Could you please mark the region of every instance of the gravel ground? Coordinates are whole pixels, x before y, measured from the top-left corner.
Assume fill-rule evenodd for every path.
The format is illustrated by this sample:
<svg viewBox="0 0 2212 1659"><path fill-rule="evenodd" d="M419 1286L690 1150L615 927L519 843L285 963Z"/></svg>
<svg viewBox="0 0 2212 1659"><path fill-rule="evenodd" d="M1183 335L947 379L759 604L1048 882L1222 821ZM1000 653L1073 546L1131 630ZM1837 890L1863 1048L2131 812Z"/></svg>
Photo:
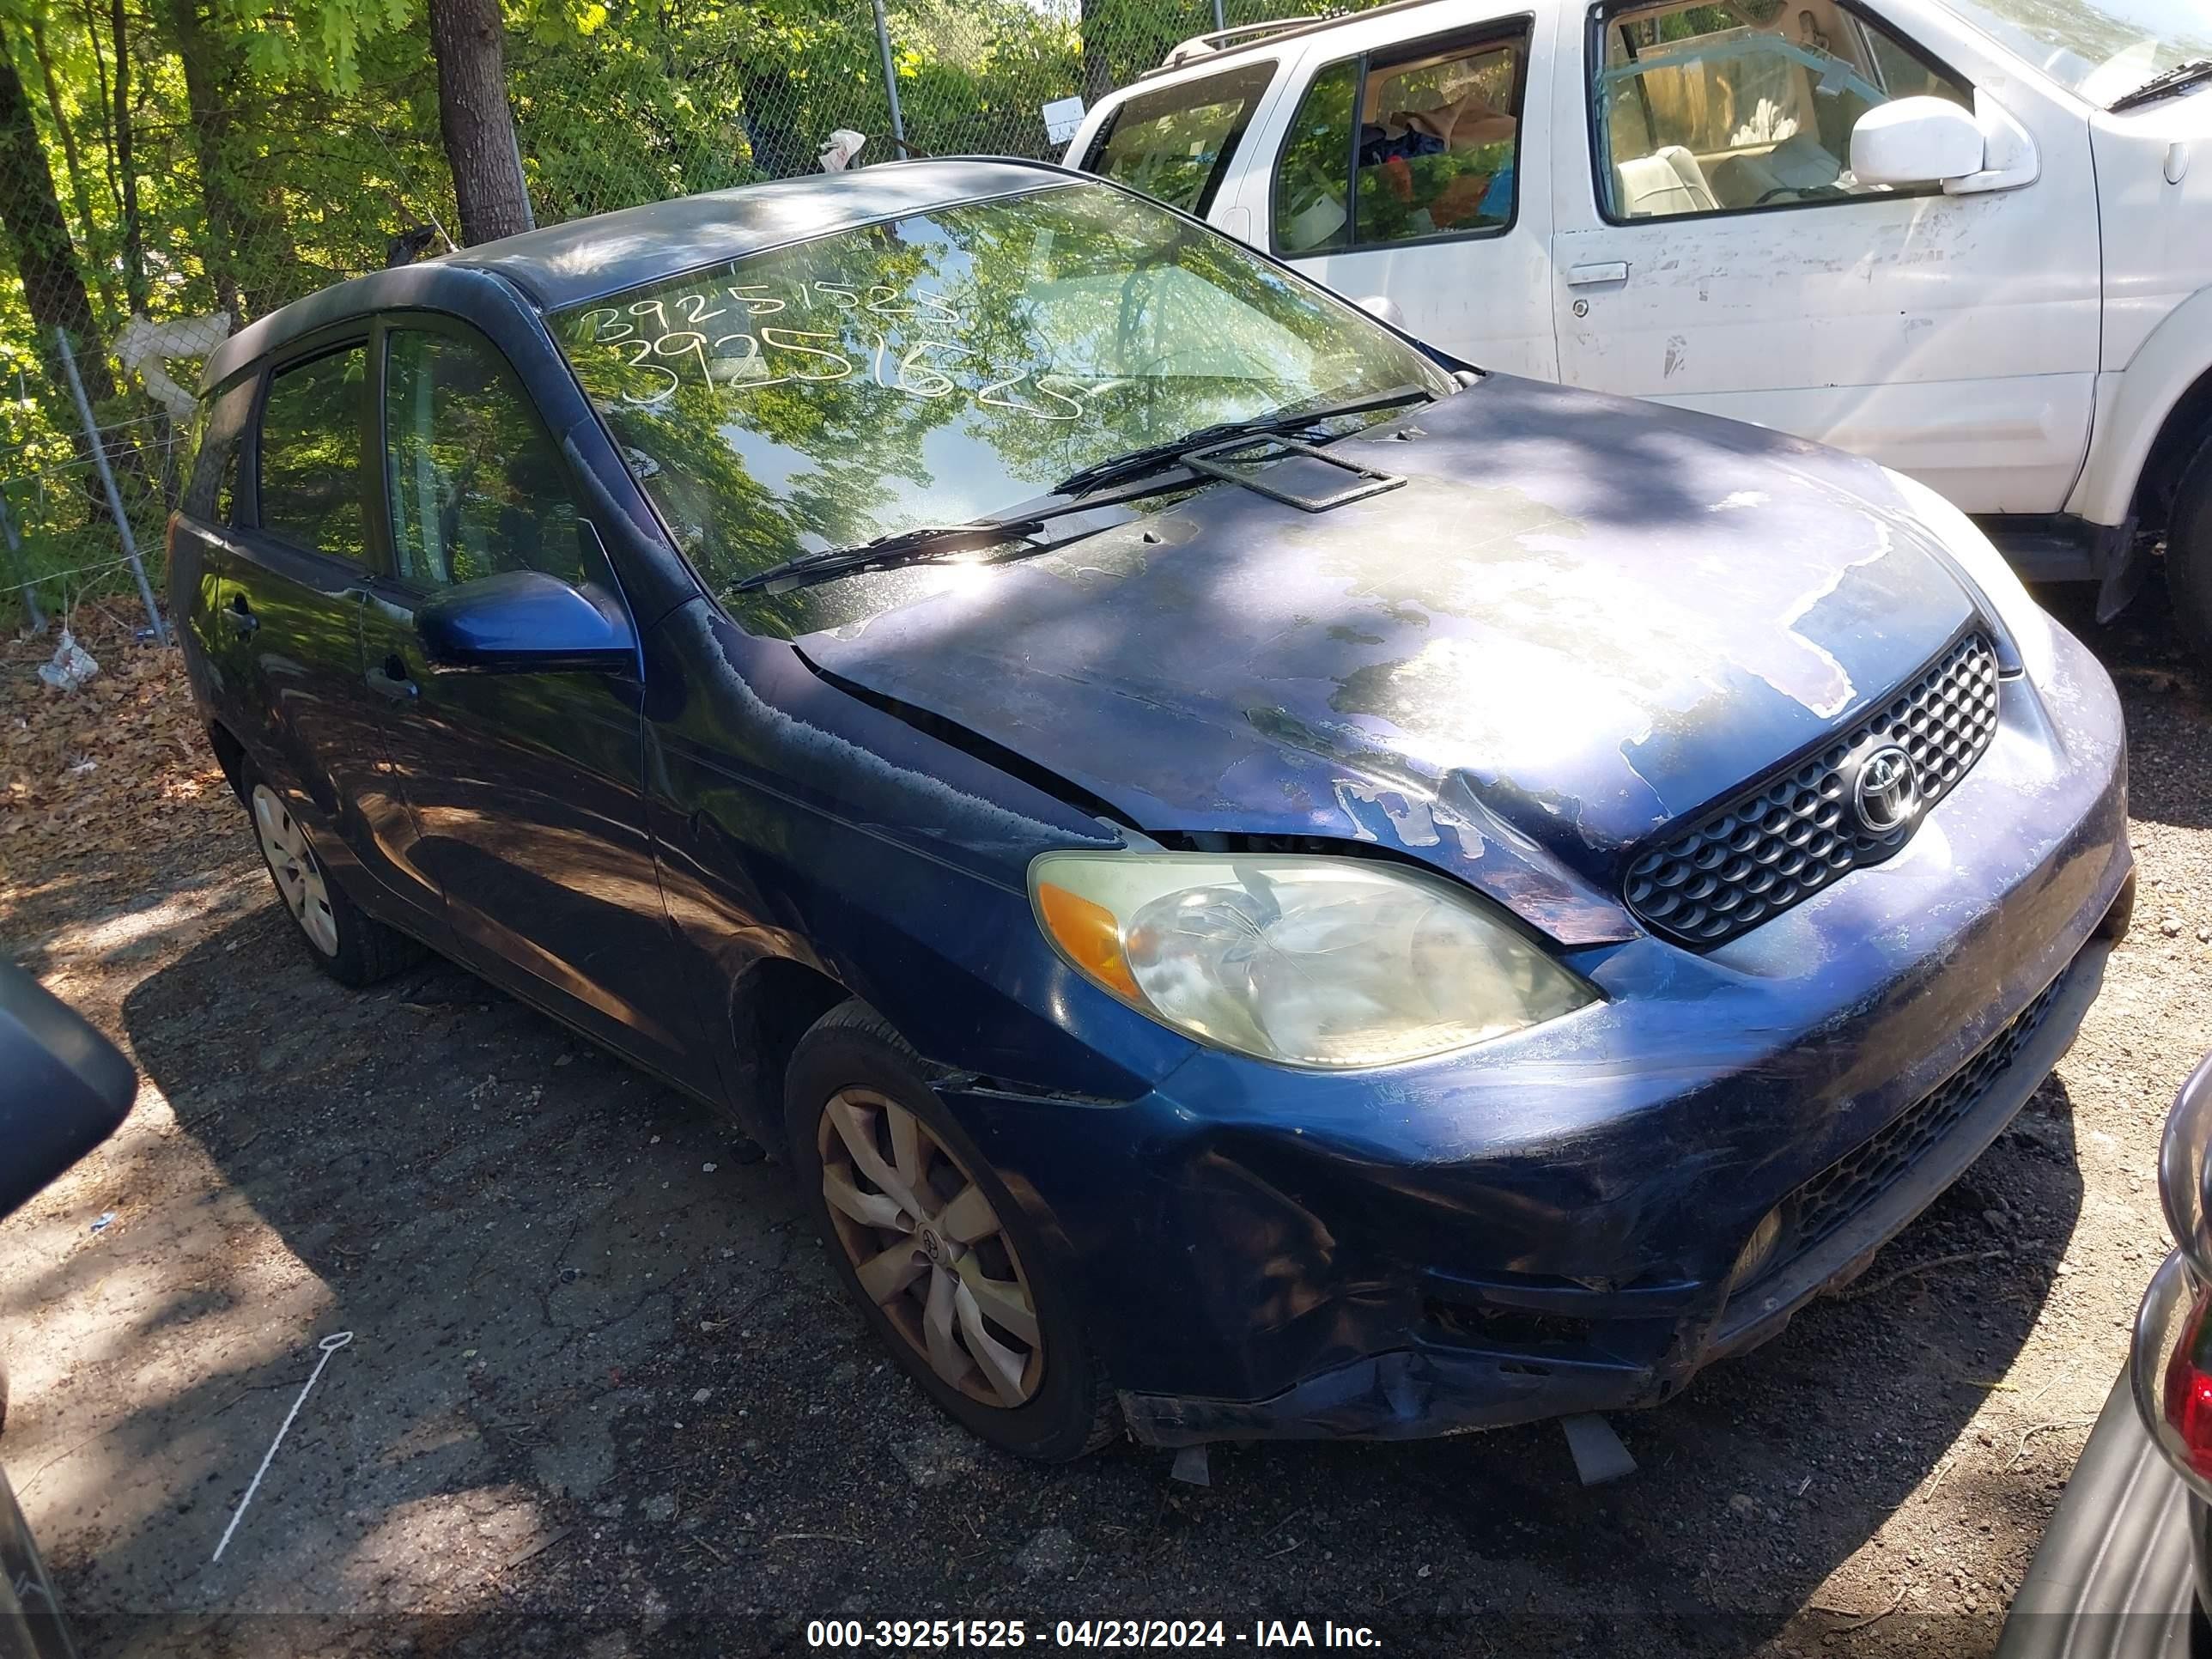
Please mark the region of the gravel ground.
<svg viewBox="0 0 2212 1659"><path fill-rule="evenodd" d="M126 1654L737 1654L805 1651L810 1619L1023 1618L1037 1646L1058 1620L1140 1615L1221 1620L1231 1650L1267 1620L1368 1626L1389 1652L1984 1654L2122 1358L2126 1322L2163 1245L2152 1165L2164 1105L2212 1034L2212 721L2157 605L2091 637L2119 680L2130 718L2141 904L2079 1042L2010 1132L1854 1285L1659 1411L1615 1419L1641 1470L1613 1486L1582 1490L1556 1426L1415 1445L1215 1449L1207 1489L1171 1481L1166 1456L1123 1446L1066 1469L1021 1466L963 1438L869 1345L774 1166L726 1126L451 967L432 964L361 995L312 971L268 891L238 811L191 737L174 666L93 630L112 673L106 701L58 715L21 643L0 649L0 927L12 952L126 1045L147 1080L124 1130L0 1231L0 1317L15 1399L1 1453L94 1658ZM219 1565L215 1546L328 1332L355 1333L331 1359Z"/></svg>

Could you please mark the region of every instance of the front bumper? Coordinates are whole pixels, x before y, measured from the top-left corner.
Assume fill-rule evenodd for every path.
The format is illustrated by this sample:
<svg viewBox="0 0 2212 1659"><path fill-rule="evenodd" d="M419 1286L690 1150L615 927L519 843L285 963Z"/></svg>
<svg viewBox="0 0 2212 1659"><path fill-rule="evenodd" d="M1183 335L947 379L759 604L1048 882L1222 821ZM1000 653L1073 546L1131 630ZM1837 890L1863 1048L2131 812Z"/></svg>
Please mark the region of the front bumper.
<svg viewBox="0 0 2212 1659"><path fill-rule="evenodd" d="M1516 1283L1515 1275L1464 1276L1431 1270L1409 1346L1356 1358L1310 1376L1270 1399L1247 1403L1123 1391L1121 1402L1133 1435L1149 1444L1177 1445L1224 1438L1307 1437L1413 1438L1577 1413L1651 1406L1678 1392L1705 1363L1747 1350L1778 1334L1796 1310L1823 1291L1856 1277L1872 1256L1973 1162L2002 1132L2065 1052L2100 986L2106 946L2093 942L2051 988L1987 1046L2005 1061L1984 1074L1977 1060L1961 1072L1976 1086L1956 1100L1940 1089L1898 1121L1909 1126L1931 1105L1943 1109L1930 1140L1892 1171L1877 1165L1848 1195L1846 1213L1795 1249L1785 1229L1765 1267L1741 1286L1669 1279L1612 1294L1578 1287ZM1800 1200L1795 1193L1773 1207L1786 1214Z"/></svg>
<svg viewBox="0 0 2212 1659"><path fill-rule="evenodd" d="M1721 948L1699 956L1648 937L1571 957L1607 1000L1558 1022L1437 1061L1333 1076L1299 1073L1201 1050L1137 1101L1115 1103L1038 1096L955 1075L939 1091L1081 1278L1092 1328L1138 1438L1162 1444L1263 1437L1408 1437L1663 1401L1708 1361L1765 1340L1820 1289L1850 1274L1988 1146L2063 1053L2099 987L2106 944L2094 937L2130 877L2120 714L2108 680L2076 642L2060 634L2051 684L2003 683L1998 738L1902 850Z"/></svg>

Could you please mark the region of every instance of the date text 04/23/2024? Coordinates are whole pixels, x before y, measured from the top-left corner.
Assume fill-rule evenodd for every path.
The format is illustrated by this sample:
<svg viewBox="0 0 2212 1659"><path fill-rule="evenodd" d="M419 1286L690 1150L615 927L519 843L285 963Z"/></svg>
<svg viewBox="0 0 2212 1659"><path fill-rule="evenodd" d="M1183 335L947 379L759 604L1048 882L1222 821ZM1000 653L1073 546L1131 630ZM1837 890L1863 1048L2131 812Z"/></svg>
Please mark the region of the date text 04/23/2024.
<svg viewBox="0 0 2212 1659"><path fill-rule="evenodd" d="M810 1650L901 1654L1047 1647L1066 1650L1244 1649L1257 1651L1328 1648L1378 1652L1384 1644L1371 1626L1323 1620L1257 1619L1241 1627L1224 1620L1096 1618L1042 1621L993 1619L910 1620L816 1620L806 1625L805 1638Z"/></svg>

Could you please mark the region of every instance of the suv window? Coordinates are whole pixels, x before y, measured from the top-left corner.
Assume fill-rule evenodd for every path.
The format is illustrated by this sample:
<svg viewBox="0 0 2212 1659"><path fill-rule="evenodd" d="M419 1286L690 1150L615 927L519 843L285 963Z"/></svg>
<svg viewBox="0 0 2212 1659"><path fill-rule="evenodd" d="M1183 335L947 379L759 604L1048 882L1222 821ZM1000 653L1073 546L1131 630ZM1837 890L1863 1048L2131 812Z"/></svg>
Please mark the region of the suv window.
<svg viewBox="0 0 2212 1659"><path fill-rule="evenodd" d="M258 448L259 524L263 530L299 547L366 562L366 517L361 485L362 422L366 395L366 347L358 344L277 371L271 379L260 423Z"/></svg>
<svg viewBox="0 0 2212 1659"><path fill-rule="evenodd" d="M1277 169L1274 211L1276 250L1293 255L1498 232L1513 222L1525 38L1492 39L1427 46L1379 62L1373 58L1331 65L1313 80L1290 129Z"/></svg>
<svg viewBox="0 0 2212 1659"><path fill-rule="evenodd" d="M190 442L192 459L188 484L179 502L185 514L220 526L233 522L239 467L240 441L251 410L255 386L250 379L202 398L195 412Z"/></svg>
<svg viewBox="0 0 2212 1659"><path fill-rule="evenodd" d="M520 382L489 344L422 329L393 329L387 335L385 422L393 545L399 575L421 583L456 584L510 570L539 569L580 586L586 580L577 512L559 455L536 418Z"/></svg>
<svg viewBox="0 0 2212 1659"><path fill-rule="evenodd" d="M1254 108L1275 74L1275 61L1267 60L1131 97L1107 116L1083 165L1086 169L1200 217L1208 210L1228 166L1249 125Z"/></svg>
<svg viewBox="0 0 2212 1659"><path fill-rule="evenodd" d="M1674 1L1614 12L1603 19L1601 62L1592 92L1599 135L1601 198L1610 220L1678 216L1897 193L1883 186L1858 185L1849 172L1850 132L1865 112L1894 97L1933 94L1972 108L1970 90L1875 23L1832 0L1741 0L1687 5Z"/></svg>
<svg viewBox="0 0 2212 1659"><path fill-rule="evenodd" d="M1359 76L1358 60L1348 60L1323 68L1311 81L1287 131L1275 171L1273 188L1273 230L1276 252L1288 255L1319 253L1340 249L1349 245L1352 152Z"/></svg>

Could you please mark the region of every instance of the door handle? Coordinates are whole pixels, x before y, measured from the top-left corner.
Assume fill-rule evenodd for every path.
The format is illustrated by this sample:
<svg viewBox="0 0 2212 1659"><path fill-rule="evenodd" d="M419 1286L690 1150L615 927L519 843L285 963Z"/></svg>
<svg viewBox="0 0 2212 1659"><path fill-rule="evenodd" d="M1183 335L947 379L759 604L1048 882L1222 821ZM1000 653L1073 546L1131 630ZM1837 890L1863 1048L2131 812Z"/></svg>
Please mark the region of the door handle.
<svg viewBox="0 0 2212 1659"><path fill-rule="evenodd" d="M236 594L221 612L224 620L237 634L248 635L258 629L259 623L244 594Z"/></svg>
<svg viewBox="0 0 2212 1659"><path fill-rule="evenodd" d="M404 662L394 653L387 656L383 662L368 668L364 678L368 688L381 696L398 701L412 700L418 696L419 687L409 675Z"/></svg>
<svg viewBox="0 0 2212 1659"><path fill-rule="evenodd" d="M1565 281L1568 286L1582 286L1626 282L1629 274L1629 264L1624 261L1579 264L1570 268L1565 276Z"/></svg>

